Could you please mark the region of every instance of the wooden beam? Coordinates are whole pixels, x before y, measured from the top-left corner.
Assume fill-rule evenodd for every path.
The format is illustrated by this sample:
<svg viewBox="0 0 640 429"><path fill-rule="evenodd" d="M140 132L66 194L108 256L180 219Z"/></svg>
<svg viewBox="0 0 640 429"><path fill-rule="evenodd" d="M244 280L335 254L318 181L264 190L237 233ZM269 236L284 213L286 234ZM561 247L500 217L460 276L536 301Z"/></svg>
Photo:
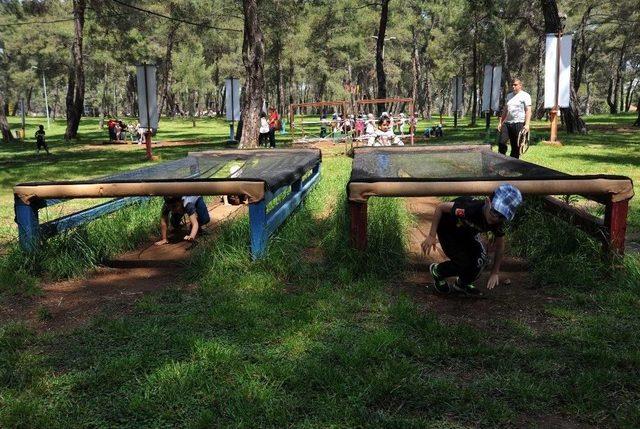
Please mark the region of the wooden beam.
<svg viewBox="0 0 640 429"><path fill-rule="evenodd" d="M627 219L629 200L624 200L622 201L614 202L612 201L608 202L605 208L604 225L606 229L608 241L607 240L608 251L618 255L623 255L625 248L625 238L627 223Z"/></svg>
<svg viewBox="0 0 640 429"><path fill-rule="evenodd" d="M350 234L350 245L357 250L362 251L366 250L367 246L367 202L361 202L349 201L348 204L349 208L350 228L349 232Z"/></svg>
<svg viewBox="0 0 640 429"><path fill-rule="evenodd" d="M592 215L583 209L570 205L556 198L547 195L543 200L544 209L561 219L569 223L574 225L583 231L604 243L607 239L607 235L603 220L597 217Z"/></svg>

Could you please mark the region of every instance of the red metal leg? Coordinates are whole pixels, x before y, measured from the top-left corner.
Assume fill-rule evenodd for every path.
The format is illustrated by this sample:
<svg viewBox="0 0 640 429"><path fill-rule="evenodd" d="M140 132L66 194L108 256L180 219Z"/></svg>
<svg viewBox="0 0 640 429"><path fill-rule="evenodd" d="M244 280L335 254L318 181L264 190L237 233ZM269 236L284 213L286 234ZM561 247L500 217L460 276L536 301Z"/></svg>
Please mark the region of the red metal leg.
<svg viewBox="0 0 640 429"><path fill-rule="evenodd" d="M366 250L367 246L367 203L349 201L350 231L350 243L353 248L361 251Z"/></svg>
<svg viewBox="0 0 640 429"><path fill-rule="evenodd" d="M618 202L608 202L606 205L604 220L604 224L608 234L608 251L615 253L619 255L623 255L625 246L625 238L629 200L625 200Z"/></svg>

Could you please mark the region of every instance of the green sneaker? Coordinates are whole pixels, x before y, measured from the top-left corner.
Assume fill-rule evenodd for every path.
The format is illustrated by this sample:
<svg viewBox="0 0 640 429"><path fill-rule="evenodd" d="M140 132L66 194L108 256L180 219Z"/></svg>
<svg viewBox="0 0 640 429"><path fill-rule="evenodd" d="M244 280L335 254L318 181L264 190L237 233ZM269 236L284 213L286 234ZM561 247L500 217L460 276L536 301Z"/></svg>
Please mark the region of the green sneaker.
<svg viewBox="0 0 640 429"><path fill-rule="evenodd" d="M460 285L458 281L457 281L452 285L452 289L456 292L458 292L468 296L477 297L482 295L482 292L472 284L464 285Z"/></svg>
<svg viewBox="0 0 640 429"><path fill-rule="evenodd" d="M441 278L438 274L437 269L438 263L432 263L429 267L430 274L432 275L434 282L434 287L436 291L443 294L447 294L451 292L451 288L445 279Z"/></svg>

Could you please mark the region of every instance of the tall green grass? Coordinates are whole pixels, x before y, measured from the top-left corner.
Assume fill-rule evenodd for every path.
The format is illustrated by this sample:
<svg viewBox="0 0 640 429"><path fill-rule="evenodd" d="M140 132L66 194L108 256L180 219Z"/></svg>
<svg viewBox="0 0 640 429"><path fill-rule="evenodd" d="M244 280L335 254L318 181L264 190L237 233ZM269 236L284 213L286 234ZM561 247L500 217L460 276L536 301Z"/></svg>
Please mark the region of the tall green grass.
<svg viewBox="0 0 640 429"><path fill-rule="evenodd" d="M640 366L638 260L628 259L624 268L611 272L587 237L529 208L509 237L512 253L529 256L536 278L553 280L540 283L540 294L555 298L534 316L526 306L518 316L489 315L488 330L479 329L461 318L441 318L431 305L452 305L435 297L423 302L389 291L403 266L408 217L401 200L372 199L370 210L370 250L359 256L349 249L343 202L350 161L343 158L325 158L322 180L271 240L264 260L252 262L248 248L248 220L244 217L221 225L215 238L198 247L183 280L197 283L196 292L175 288L144 296L130 315L104 315L75 331L41 335L20 324L0 326L0 427L269 427L323 428L327 427L402 428L530 427L548 416L575 426L590 424L597 427L637 427L640 423L638 370ZM474 317L477 306L491 305L491 301L454 301L466 317ZM544 265L566 254L565 264ZM594 281L588 278L589 269L594 270Z"/></svg>
<svg viewBox="0 0 640 429"><path fill-rule="evenodd" d="M45 240L32 252L23 252L16 243L7 254L0 256L0 293L20 293L27 294L38 293L37 285L40 278L53 280L81 276L88 270L95 268L107 259L125 251L133 249L158 230L160 203L154 200L128 207L77 228L71 229Z"/></svg>

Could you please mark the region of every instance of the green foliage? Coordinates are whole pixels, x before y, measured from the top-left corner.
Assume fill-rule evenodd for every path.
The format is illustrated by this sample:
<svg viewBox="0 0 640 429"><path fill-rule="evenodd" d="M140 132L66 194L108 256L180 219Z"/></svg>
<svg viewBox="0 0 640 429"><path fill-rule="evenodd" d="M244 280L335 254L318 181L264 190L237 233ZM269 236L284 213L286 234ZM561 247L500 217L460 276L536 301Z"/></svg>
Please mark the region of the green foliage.
<svg viewBox="0 0 640 429"><path fill-rule="evenodd" d="M325 156L322 180L271 240L265 260L252 262L248 253L248 219L239 218L221 226L216 237L197 249L184 282L198 282L197 291L170 289L145 296L130 314L101 317L73 332L40 334L13 323L0 328L0 425L50 427L99 426L136 427L180 426L201 427L430 427L448 428L530 426L545 418L563 423L623 427L637 427L638 374L634 369L640 364L637 309L640 261L628 259L623 283L612 277L600 288L569 282L553 290L556 297L530 325L528 318L504 319L493 317L490 330L442 318L411 296L392 290L394 266L402 266L403 258L392 243L402 238L381 228L404 229L402 205L371 203L372 247L391 244L385 267L381 251L370 249L369 260L359 261L366 269L350 267L349 250L338 213L348 177L349 159ZM583 251L581 236L566 239L561 250L572 254ZM525 234L516 230L510 236L517 249ZM551 252L543 240L538 244ZM543 253L531 246L534 255Z"/></svg>

